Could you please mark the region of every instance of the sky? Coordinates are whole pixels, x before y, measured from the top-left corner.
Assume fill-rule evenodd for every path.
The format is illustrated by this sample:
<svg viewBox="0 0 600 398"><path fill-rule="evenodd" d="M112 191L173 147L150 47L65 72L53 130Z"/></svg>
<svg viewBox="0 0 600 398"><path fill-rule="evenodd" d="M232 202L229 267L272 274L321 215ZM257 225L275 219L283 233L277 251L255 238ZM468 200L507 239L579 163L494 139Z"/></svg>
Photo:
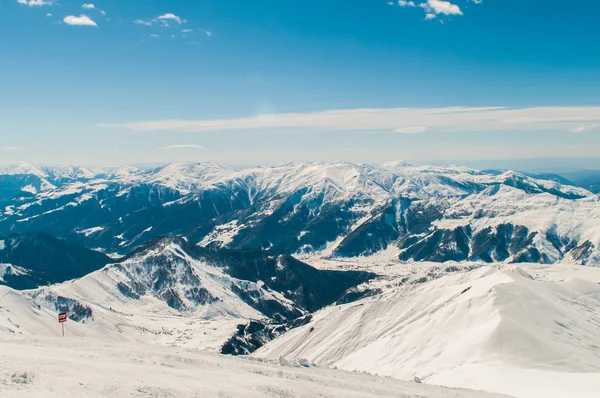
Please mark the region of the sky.
<svg viewBox="0 0 600 398"><path fill-rule="evenodd" d="M589 0L454 0L448 1L324 0L192 0L0 0L0 164L24 161L37 164L102 166L181 161L213 161L229 165L273 164L291 161L324 161L381 162L400 159L416 162L470 164L529 160L548 166L571 159L578 165L600 168L600 26L597 22L600 2Z"/></svg>

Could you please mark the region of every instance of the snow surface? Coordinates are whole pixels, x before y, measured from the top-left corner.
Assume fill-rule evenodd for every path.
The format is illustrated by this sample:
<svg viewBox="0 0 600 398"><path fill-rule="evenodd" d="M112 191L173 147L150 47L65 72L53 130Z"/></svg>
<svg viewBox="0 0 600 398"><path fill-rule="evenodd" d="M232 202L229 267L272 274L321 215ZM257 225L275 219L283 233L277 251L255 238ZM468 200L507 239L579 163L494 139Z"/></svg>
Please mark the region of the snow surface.
<svg viewBox="0 0 600 398"><path fill-rule="evenodd" d="M40 338L0 335L0 396L5 397L70 397L99 396L122 397L325 397L388 397L423 398L493 398L497 395L487 393L446 388L327 369L284 366L272 363L264 363L247 359L221 356L195 350L188 350L140 344L108 344L92 339L80 339L68 337L70 323L67 323L67 338Z"/></svg>
<svg viewBox="0 0 600 398"><path fill-rule="evenodd" d="M103 231L105 229L102 227L91 227L93 228L84 229L86 230L77 231L77 233L82 234L85 236L88 236L95 233Z"/></svg>
<svg viewBox="0 0 600 398"><path fill-rule="evenodd" d="M371 287L382 289L380 294L349 304L328 307L313 315L313 321L302 327L289 331L254 353L255 358L273 359L282 357L290 361L306 360L319 365L354 371L361 371L402 379L418 377L426 383L486 390L521 397L597 397L600 386L600 270L566 265L544 266L525 264L520 266L447 263L443 264L411 264L402 271L397 269L389 273L389 277L371 283ZM387 267L383 263L376 268L381 271Z"/></svg>

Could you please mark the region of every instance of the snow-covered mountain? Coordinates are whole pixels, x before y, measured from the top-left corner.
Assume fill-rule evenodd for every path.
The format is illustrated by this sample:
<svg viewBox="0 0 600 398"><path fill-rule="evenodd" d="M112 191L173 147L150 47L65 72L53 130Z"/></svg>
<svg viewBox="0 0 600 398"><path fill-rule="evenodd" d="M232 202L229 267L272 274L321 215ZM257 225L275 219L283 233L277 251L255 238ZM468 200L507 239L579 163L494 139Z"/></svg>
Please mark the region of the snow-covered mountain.
<svg viewBox="0 0 600 398"><path fill-rule="evenodd" d="M164 238L155 240L118 261L75 280L21 292L0 286L0 293L3 297L2 307L10 311L11 307L26 306L39 315L45 312L68 312L69 318L79 324L75 327L78 335L94 336L101 329L108 339L133 339L141 341L167 339L173 344L188 344L195 347L219 349L232 335L238 324L244 324L250 319L283 324L335 302L350 288L360 284L376 275L367 272L318 270L289 256L272 256L260 251L210 250L193 245L180 238ZM45 325L28 316L29 311L22 314L9 314L9 319L0 320L0 330L32 334L45 334ZM204 335L194 337L194 331Z"/></svg>
<svg viewBox="0 0 600 398"><path fill-rule="evenodd" d="M286 164L274 167L237 170L212 163L192 163L172 164L150 171L124 167L98 172L91 178L58 178L46 169L20 164L15 170L32 174L0 175L10 188L0 194L0 234L42 231L109 253L127 254L158 236L184 236L191 242L204 246L237 249L265 249L277 254L318 253L323 256L346 257L367 256L394 248L398 260L535 262L552 263L563 261L592 265L600 265L600 197L586 190L550 179L533 178L517 172L481 171L460 167L413 166L400 161L376 165L339 162ZM90 175L83 172L72 172L73 176Z"/></svg>
<svg viewBox="0 0 600 398"><path fill-rule="evenodd" d="M481 264L448 263L444 265L423 263L406 267L393 277L368 283L363 289L377 290L378 294L350 303L330 306L313 314L309 322L278 337L252 354L257 358L294 363L309 363L346 370L365 372L407 380L417 377L425 383L486 390L522 397L596 397L600 370L600 270L569 265L547 266L532 264L492 266Z"/></svg>

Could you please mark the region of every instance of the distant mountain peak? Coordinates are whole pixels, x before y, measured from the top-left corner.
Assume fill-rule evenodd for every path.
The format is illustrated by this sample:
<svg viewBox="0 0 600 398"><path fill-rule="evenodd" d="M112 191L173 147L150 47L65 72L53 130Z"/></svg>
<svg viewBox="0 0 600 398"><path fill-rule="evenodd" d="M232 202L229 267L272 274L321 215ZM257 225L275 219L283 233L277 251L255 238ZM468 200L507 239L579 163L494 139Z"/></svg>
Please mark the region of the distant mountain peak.
<svg viewBox="0 0 600 398"><path fill-rule="evenodd" d="M18 162L17 164L9 169L7 174L12 175L18 175L25 174L34 175L39 177L44 178L48 177L48 174L43 171L39 168L25 162Z"/></svg>

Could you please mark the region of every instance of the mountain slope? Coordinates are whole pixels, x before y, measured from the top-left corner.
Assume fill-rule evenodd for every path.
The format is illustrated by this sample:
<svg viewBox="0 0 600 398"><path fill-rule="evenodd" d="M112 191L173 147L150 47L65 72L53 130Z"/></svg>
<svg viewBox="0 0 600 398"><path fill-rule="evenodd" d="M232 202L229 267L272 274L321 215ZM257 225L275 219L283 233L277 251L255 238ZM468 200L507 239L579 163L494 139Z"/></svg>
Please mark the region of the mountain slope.
<svg viewBox="0 0 600 398"><path fill-rule="evenodd" d="M392 279L383 286L381 294L349 304L329 307L314 314L311 322L287 332L254 353L257 358L313 362L319 365L357 371L362 371L404 379L411 379L416 376L425 382L482 389L522 396L570 396L593 397L591 384L598 386L600 363L598 352L600 345L600 272L581 272L575 268L545 268L525 264L535 277L520 268L499 268L479 265L457 266L428 267L407 278ZM526 382L515 376L523 371L532 377ZM586 381L587 385L575 385L577 380ZM479 375L482 379L468 375Z"/></svg>
<svg viewBox="0 0 600 398"><path fill-rule="evenodd" d="M43 233L29 233L21 235L11 235L5 238L0 237L0 264L6 264L4 275L0 271L0 284L4 284L17 289L29 289L44 285L63 282L67 280L78 278L101 268L111 262L110 258L103 254L83 247L78 244L58 239Z"/></svg>

